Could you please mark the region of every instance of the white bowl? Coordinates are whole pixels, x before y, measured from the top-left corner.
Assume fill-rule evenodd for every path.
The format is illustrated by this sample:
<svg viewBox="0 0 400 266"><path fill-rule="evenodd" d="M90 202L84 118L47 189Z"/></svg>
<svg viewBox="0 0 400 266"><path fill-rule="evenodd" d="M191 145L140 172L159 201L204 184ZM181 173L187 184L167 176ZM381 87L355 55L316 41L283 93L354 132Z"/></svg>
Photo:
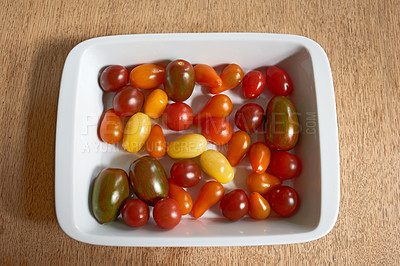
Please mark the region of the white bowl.
<svg viewBox="0 0 400 266"><path fill-rule="evenodd" d="M336 222L339 208L339 152L334 92L329 62L323 49L312 40L299 36L275 34L243 33L208 33L204 34L161 34L114 36L91 39L83 42L74 47L66 59L60 89L56 141L56 176L55 185L56 211L59 224L66 234L77 240L91 244L123 246L231 246L284 244L310 241L322 237L330 231ZM97 134L98 122L104 108L109 108L112 95L103 93L98 84L99 71L106 66L116 64L127 66L182 58L194 64L203 63L215 66L231 63L238 63L245 72L262 67L277 65L285 69L293 81L294 89L290 97L299 115L301 134L294 151L302 160L303 168L301 175L292 181L286 182L298 191L301 201L301 206L297 214L289 218L280 218L275 215L265 220L257 221L247 217L235 222L229 222L219 214L218 206L214 206L204 216L197 220L189 215L184 216L178 226L170 230L159 229L151 219L143 228L133 229L124 224L122 220L102 225L97 222L90 211L90 190L94 179L102 168L119 167L128 171L129 163L146 154L145 150L135 154L126 153L120 146L106 144L100 141ZM244 103L255 102L266 108L270 95L267 88L257 100L243 99L240 86L227 92L234 104L234 109L228 120L233 123L234 112ZM246 176L251 173L249 162L246 158L235 170L235 179L225 186L226 192L236 188L246 189ZM196 85L193 95L186 101L196 114L211 96L206 89ZM152 120L162 126L168 142L183 134L166 130L160 120ZM173 161L166 156L161 161L168 174ZM251 136L253 141L263 141L262 129ZM188 189L195 200L200 184L194 189ZM185 133L200 131L193 126ZM202 183L210 179L204 173ZM225 147L217 147L224 152Z"/></svg>

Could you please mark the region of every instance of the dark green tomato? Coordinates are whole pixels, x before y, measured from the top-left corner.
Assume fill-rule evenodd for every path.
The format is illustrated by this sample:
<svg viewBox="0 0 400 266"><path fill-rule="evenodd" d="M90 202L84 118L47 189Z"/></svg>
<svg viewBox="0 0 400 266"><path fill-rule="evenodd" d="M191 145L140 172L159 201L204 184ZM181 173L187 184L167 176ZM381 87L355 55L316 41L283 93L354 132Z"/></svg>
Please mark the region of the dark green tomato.
<svg viewBox="0 0 400 266"><path fill-rule="evenodd" d="M167 94L170 99L176 102L184 101L190 97L193 91L195 84L195 77L194 70L191 64L184 60L175 60L167 65L166 70L164 77L164 87Z"/></svg>
<svg viewBox="0 0 400 266"><path fill-rule="evenodd" d="M138 159L131 164L129 171L129 176L131 184L136 195L142 200L149 205L154 206L159 200L168 196L169 190L169 185L165 171L163 167L158 160L150 156L145 156Z"/></svg>
<svg viewBox="0 0 400 266"><path fill-rule="evenodd" d="M119 169L111 168L107 168L102 170L94 182L92 197L92 206L94 215L101 224L110 222L115 220L119 213L124 201L128 198L129 194L129 183L127 175L124 170Z"/></svg>
<svg viewBox="0 0 400 266"><path fill-rule="evenodd" d="M267 107L266 114L265 133L265 137L266 143L271 149L282 150L289 150L293 148L296 144L298 140L299 130L299 124L297 114L295 109L292 103L289 99L284 96L274 96L270 101Z"/></svg>

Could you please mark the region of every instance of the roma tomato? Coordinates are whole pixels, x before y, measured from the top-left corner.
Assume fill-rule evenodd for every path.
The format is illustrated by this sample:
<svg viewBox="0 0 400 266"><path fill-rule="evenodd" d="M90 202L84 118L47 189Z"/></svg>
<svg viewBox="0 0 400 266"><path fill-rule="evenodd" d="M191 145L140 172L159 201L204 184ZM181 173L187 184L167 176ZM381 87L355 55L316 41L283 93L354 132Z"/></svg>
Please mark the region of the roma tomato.
<svg viewBox="0 0 400 266"><path fill-rule="evenodd" d="M177 201L171 198L166 198L161 200L154 206L153 211L153 217L158 226L163 227L161 228L169 229L174 227L178 225L181 220L181 213L179 205Z"/></svg>
<svg viewBox="0 0 400 266"><path fill-rule="evenodd" d="M166 68L166 72L164 76L164 87L167 94L170 99L176 102L180 102L184 101L190 97L193 91L195 84L195 75L194 70L191 64L184 60L175 60L168 64Z"/></svg>
<svg viewBox="0 0 400 266"><path fill-rule="evenodd" d="M154 64L143 64L136 67L130 72L129 79L132 85L133 85L138 88L143 89L151 89L156 88L162 85L163 84L164 74L165 70L164 67Z"/></svg>
<svg viewBox="0 0 400 266"><path fill-rule="evenodd" d="M248 199L246 193L241 189L237 189L235 190L230 192L225 195L224 196L221 200L220 204L220 208L224 217L228 218L229 220L234 221L238 220L247 214L249 205Z"/></svg>
<svg viewBox="0 0 400 266"><path fill-rule="evenodd" d="M259 71L250 71L244 76L242 84L243 93L246 98L252 99L256 98L261 94L264 89L266 83L266 79L264 75Z"/></svg>
<svg viewBox="0 0 400 266"><path fill-rule="evenodd" d="M122 66L118 65L112 65L104 69L100 76L100 85L103 90L107 92L110 92L115 91L124 86L128 83L128 72L126 68Z"/></svg>
<svg viewBox="0 0 400 266"><path fill-rule="evenodd" d="M156 125L151 129L150 134L146 142L146 149L149 155L155 158L159 158L163 156L166 152L167 145L162 129L159 125Z"/></svg>
<svg viewBox="0 0 400 266"><path fill-rule="evenodd" d="M238 128L244 131L246 131L251 132L255 130L262 124L264 117L264 111L262 107L257 104L253 103L249 103L244 105L236 112L235 117L235 123Z"/></svg>
<svg viewBox="0 0 400 266"><path fill-rule="evenodd" d="M273 189L282 185L282 180L279 178L265 172L261 174L253 173L252 173L247 177L246 181L248 190L251 192L257 192L263 195L265 195L269 193Z"/></svg>
<svg viewBox="0 0 400 266"><path fill-rule="evenodd" d="M200 112L196 114L193 121L194 125L201 126L205 119L212 117L219 117L224 118L228 116L229 116L232 111L233 106L232 102L229 97L223 94L219 94L214 96L208 101L204 107Z"/></svg>
<svg viewBox="0 0 400 266"><path fill-rule="evenodd" d="M267 69L266 74L266 82L269 89L273 94L278 95L285 96L289 94L290 94L293 89L292 81L291 80L289 76L284 70L280 68L275 66L272 66Z"/></svg>
<svg viewBox="0 0 400 266"><path fill-rule="evenodd" d="M211 143L218 145L223 145L227 143L228 143L232 136L232 127L228 121L224 118L216 117L212 117L205 120L202 125L202 133L205 138Z"/></svg>
<svg viewBox="0 0 400 266"><path fill-rule="evenodd" d="M226 158L232 166L234 166L238 165L243 158L244 158L247 153L249 149L251 144L251 140L249 134L243 131L238 131L233 134L231 139L228 144L228 150Z"/></svg>
<svg viewBox="0 0 400 266"><path fill-rule="evenodd" d="M125 223L130 226L133 227L139 227L144 225L148 222L149 216L149 207L142 201L138 199L131 199L127 201L126 201L123 207L122 212L122 217Z"/></svg>
<svg viewBox="0 0 400 266"><path fill-rule="evenodd" d="M200 217L210 208L219 202L222 198L224 194L224 187L218 182L214 181L210 181L206 183L205 183L201 189L200 190L198 197L195 202L192 209L192 214L196 219Z"/></svg>
<svg viewBox="0 0 400 266"><path fill-rule="evenodd" d="M180 186L175 183L172 179L169 179L169 197L177 201L179 205L181 213L181 215L185 215L189 213L190 213L191 210L193 205L192 199L189 193Z"/></svg>
<svg viewBox="0 0 400 266"><path fill-rule="evenodd" d="M196 81L198 84L202 86L215 87L217 88L222 86L222 81L221 79L215 70L211 66L203 64L197 64L194 68Z"/></svg>
<svg viewBox="0 0 400 266"><path fill-rule="evenodd" d="M164 123L169 129L177 131L185 130L186 129L192 124L193 120L193 113L191 107L184 103L179 102L171 104L167 107L163 115L163 121Z"/></svg>
<svg viewBox="0 0 400 266"><path fill-rule="evenodd" d="M197 134L189 134L182 136L168 144L167 148L167 152L170 157L175 159L186 158L193 158L198 156L202 154L206 150L207 146L207 141L203 135Z"/></svg>
<svg viewBox="0 0 400 266"><path fill-rule="evenodd" d="M121 117L126 117L131 116L141 110L144 101L144 97L142 92L141 92L136 88L130 85L127 85L118 90L113 99L113 106L116 114Z"/></svg>
<svg viewBox="0 0 400 266"><path fill-rule="evenodd" d="M99 134L100 132L100 137L103 141L107 143L112 144L118 143L122 138L123 134L123 128L121 120L119 116L117 116L113 109L109 109L105 114L101 122L100 127Z"/></svg>
<svg viewBox="0 0 400 266"><path fill-rule="evenodd" d="M219 152L215 150L207 150L201 154L200 159L200 163L202 168L205 173L219 182L225 184L231 182L234 177L234 171L232 167L229 162L224 155Z"/></svg>
<svg viewBox="0 0 400 266"><path fill-rule="evenodd" d="M257 192L252 192L249 196L249 208L248 213L251 218L260 220L266 218L270 215L271 209L270 205L266 199Z"/></svg>
<svg viewBox="0 0 400 266"><path fill-rule="evenodd" d="M210 88L210 92L213 94L217 94L222 92L233 88L239 85L243 79L244 75L242 68L236 64L230 64L226 67L225 67L220 76L222 81L222 86L218 87L214 87Z"/></svg>
<svg viewBox="0 0 400 266"><path fill-rule="evenodd" d="M170 171L170 175L174 182L180 186L187 188L192 187L198 184L201 178L201 169L197 163L190 159L183 159L173 164Z"/></svg>
<svg viewBox="0 0 400 266"><path fill-rule="evenodd" d="M124 132L122 143L122 147L127 151L132 153L136 153L142 148L150 134L151 128L151 121L149 117L145 114L138 112L131 117L128 121L125 127Z"/></svg>
<svg viewBox="0 0 400 266"><path fill-rule="evenodd" d="M265 144L261 142L257 142L257 143L252 144L249 151L249 156L252 168L257 174L260 174L265 172L270 162L271 154L271 152L269 148Z"/></svg>
<svg viewBox="0 0 400 266"><path fill-rule="evenodd" d="M271 191L268 195L268 200L270 204L272 209L278 214L285 217L293 215L297 212L300 204L298 195L296 191L292 188L287 186L281 186Z"/></svg>
<svg viewBox="0 0 400 266"><path fill-rule="evenodd" d="M148 115L151 118L156 119L154 118L159 118L163 113L167 105L168 101L168 97L166 93L162 90L160 89L156 89L152 91L150 95L148 95L144 103L144 113Z"/></svg>
<svg viewBox="0 0 400 266"><path fill-rule="evenodd" d="M302 167L302 165L300 159L296 156L287 152L283 151L278 151L274 153L273 152L271 159L271 161L267 170L267 171L276 176L282 179L290 179L296 177L300 174Z"/></svg>

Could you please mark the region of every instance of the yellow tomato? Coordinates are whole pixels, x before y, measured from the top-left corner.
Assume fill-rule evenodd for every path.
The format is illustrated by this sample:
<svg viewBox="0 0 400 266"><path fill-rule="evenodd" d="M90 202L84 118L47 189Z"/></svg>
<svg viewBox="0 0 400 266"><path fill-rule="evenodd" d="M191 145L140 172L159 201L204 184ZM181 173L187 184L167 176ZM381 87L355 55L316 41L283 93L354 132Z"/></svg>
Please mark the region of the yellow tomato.
<svg viewBox="0 0 400 266"><path fill-rule="evenodd" d="M198 156L202 154L206 150L207 146L207 141L203 135L197 134L187 134L170 143L167 148L167 152L170 157L175 159L182 158L193 158Z"/></svg>
<svg viewBox="0 0 400 266"><path fill-rule="evenodd" d="M200 157L200 163L203 171L211 177L215 179L219 182L224 184L230 182L234 177L234 171L232 167L229 162L224 155L219 152L215 150L208 150L204 151Z"/></svg>
<svg viewBox="0 0 400 266"><path fill-rule="evenodd" d="M151 121L149 117L145 114L138 112L131 117L128 121L125 127L124 132L122 147L127 151L133 153L138 152L142 148L146 141L150 133L151 129Z"/></svg>
<svg viewBox="0 0 400 266"><path fill-rule="evenodd" d="M167 105L168 100L168 96L167 95L164 91L160 89L155 89L146 99L144 105L144 112L151 118L156 118L160 117L163 113Z"/></svg>

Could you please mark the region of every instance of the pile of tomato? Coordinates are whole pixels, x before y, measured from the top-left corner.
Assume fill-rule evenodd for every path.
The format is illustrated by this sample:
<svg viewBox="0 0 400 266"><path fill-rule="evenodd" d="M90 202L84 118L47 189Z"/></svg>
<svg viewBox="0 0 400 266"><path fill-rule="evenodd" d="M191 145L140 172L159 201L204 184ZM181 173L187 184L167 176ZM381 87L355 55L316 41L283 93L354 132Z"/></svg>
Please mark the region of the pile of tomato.
<svg viewBox="0 0 400 266"><path fill-rule="evenodd" d="M279 215L287 217L295 214L299 207L299 198L297 192L291 187L282 185L283 180L295 178L301 173L301 161L297 156L288 152L296 145L299 133L298 119L294 106L286 96L293 90L293 85L287 73L277 66L268 67L265 74L256 70L250 71L245 76L241 67L236 64L228 64L219 75L212 66L202 64L192 65L184 60L174 60L165 67L155 64L143 64L135 67L129 72L125 67L118 65L107 66L101 73L99 82L102 89L107 92L115 92L112 109L107 110L99 125L100 139L112 145L122 141L122 146L127 152L136 153L144 147L149 155L141 157L132 163L127 174L123 169L107 168L101 171L94 183L92 198L93 214L100 223L107 223L115 220L122 211L122 219L130 226L138 227L147 223L150 216L149 206L153 206L153 218L160 227L171 228L179 224L182 216L190 213L197 220L210 208L218 202L223 216L233 221L239 220L247 214L254 219L265 219L270 215L271 209ZM265 89L269 89L275 96L270 100L266 109L256 103L248 103L241 106L234 116L234 122L239 130L235 132L226 118L231 114L233 107L231 99L226 95L221 93L241 85L244 97L251 99L257 98ZM223 185L232 181L235 176L233 167L238 165L247 154L253 171L247 178L247 191L240 189L226 192ZM204 87L209 87L209 92L215 95L206 103L201 111L194 115L191 107L183 102L191 96L196 83ZM167 144L162 128L159 124L152 125L151 119L160 118L167 128L176 131L184 131L192 125L201 127L201 134L186 134ZM202 171L215 180L206 182L201 188L197 198L194 202L186 189L196 186L201 181ZM169 179L163 167L157 159L167 155L176 160L171 169ZM265 142L251 143L250 135L264 123ZM227 145L227 155L212 149L206 150L208 142L217 145ZM153 90L145 98L142 90ZM121 117L130 117L124 126ZM199 157L200 165L192 159Z"/></svg>

